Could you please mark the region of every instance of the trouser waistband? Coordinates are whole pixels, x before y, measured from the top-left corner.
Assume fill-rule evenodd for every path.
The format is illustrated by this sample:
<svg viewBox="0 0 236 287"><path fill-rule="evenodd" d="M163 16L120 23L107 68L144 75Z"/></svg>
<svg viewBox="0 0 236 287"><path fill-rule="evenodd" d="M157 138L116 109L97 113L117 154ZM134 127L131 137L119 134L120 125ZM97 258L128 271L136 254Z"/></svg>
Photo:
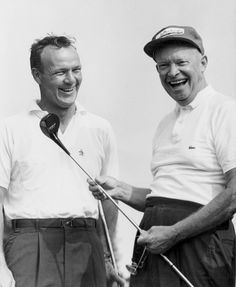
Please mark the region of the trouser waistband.
<svg viewBox="0 0 236 287"><path fill-rule="evenodd" d="M95 228L96 226L96 220L92 218L47 218L45 219L15 219L11 221L13 230L14 229L19 228L29 228L29 227L37 229L40 228L55 228L74 227Z"/></svg>
<svg viewBox="0 0 236 287"><path fill-rule="evenodd" d="M161 208L166 207L168 207L169 211L168 211L169 213L171 209L174 213L178 208L180 208L184 210L190 214L197 211L198 210L204 206L204 205L194 202L183 200L169 198L161 197L148 197L146 201L146 207L153 207L157 206ZM229 219L212 229L215 230L225 230L229 228L229 223L230 225L231 220Z"/></svg>
<svg viewBox="0 0 236 287"><path fill-rule="evenodd" d="M156 205L160 206L164 206L167 205L173 207L183 207L187 209L191 209L194 211L204 206L202 204L190 201L184 200L175 199L162 197L148 197L146 201L146 207L156 206Z"/></svg>

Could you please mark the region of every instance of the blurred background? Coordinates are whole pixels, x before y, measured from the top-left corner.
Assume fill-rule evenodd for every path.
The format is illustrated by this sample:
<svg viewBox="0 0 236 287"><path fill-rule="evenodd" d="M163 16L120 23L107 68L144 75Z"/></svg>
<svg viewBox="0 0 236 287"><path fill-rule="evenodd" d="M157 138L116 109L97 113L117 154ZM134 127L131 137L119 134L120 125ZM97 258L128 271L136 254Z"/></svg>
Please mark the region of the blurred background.
<svg viewBox="0 0 236 287"><path fill-rule="evenodd" d="M143 47L159 29L172 24L194 26L202 37L209 62L206 74L209 83L222 93L235 97L236 85L236 74L235 70L236 58L236 2L232 0L224 1L206 0L180 0L176 1L168 0L121 0L117 1L113 0L43 0L39 1L33 0L1 0L0 17L1 42L0 49L0 76L1 82L0 105L0 119L23 110L27 107L32 99L39 96L39 90L31 75L29 64L29 58L30 46L35 39L43 37L49 33L64 34L76 37L77 41L79 54L82 62L83 82L79 92L79 99L86 108L110 121L115 131L119 150L120 166L120 178L136 186L148 187L152 178L150 171L151 147L152 138L156 127L161 118L174 107L174 102L170 99L161 86L153 61L144 54ZM121 215L120 220L120 243L122 250L122 266L130 262L135 231L128 221ZM124 206L127 213L138 223L142 214Z"/></svg>

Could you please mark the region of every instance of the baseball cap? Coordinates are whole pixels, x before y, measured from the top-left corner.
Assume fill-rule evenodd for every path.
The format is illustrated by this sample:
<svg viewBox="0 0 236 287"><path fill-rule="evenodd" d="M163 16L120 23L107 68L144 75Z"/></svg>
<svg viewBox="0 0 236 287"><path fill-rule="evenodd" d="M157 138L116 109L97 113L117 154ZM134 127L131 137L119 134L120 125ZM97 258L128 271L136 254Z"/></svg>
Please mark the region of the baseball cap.
<svg viewBox="0 0 236 287"><path fill-rule="evenodd" d="M155 34L150 42L147 43L144 48L145 53L152 58L154 53L160 44L167 42L169 42L175 40L184 42L194 46L195 47L203 54L204 54L204 48L202 42L202 40L200 36L194 28L189 26L178 26L174 25L172 26L168 26L162 29Z"/></svg>

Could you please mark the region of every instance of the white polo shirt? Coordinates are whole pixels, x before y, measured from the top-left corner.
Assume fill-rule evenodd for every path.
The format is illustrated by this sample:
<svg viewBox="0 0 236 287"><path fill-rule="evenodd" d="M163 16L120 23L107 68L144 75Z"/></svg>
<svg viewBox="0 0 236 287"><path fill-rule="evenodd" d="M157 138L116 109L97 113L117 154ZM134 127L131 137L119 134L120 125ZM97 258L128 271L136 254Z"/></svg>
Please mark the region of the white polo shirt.
<svg viewBox="0 0 236 287"><path fill-rule="evenodd" d="M98 214L98 208L97 201L88 189L87 177L66 153L51 140L43 134L39 126L40 120L46 113L40 109L36 103L29 112L4 119L0 126L0 186L4 187L7 191L4 195L4 207L6 215L11 219L20 218L43 218L66 217L88 217L97 218ZM117 150L113 132L109 123L105 120L88 112L77 104L77 111L71 120L66 130L62 135L59 129L58 136L74 158L93 177L100 175L107 174L117 177L118 167Z"/></svg>
<svg viewBox="0 0 236 287"><path fill-rule="evenodd" d="M227 97L218 93L209 86L200 91L192 103L184 107L177 105L175 110L164 118L158 126L153 142L153 154L151 164L151 169L153 176L153 181L151 185L151 193L147 196L158 196L192 201L202 204L206 204L225 189L225 182L224 173L236 167L236 102L233 98Z"/></svg>

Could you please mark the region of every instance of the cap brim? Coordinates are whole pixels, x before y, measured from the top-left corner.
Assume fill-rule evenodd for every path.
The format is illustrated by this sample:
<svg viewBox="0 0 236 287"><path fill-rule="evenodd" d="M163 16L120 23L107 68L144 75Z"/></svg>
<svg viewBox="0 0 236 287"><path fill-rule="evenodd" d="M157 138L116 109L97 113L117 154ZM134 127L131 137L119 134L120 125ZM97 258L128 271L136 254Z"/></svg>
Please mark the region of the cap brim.
<svg viewBox="0 0 236 287"><path fill-rule="evenodd" d="M154 53L158 47L159 46L165 42L178 41L187 43L193 46L199 50L202 53L201 49L192 41L188 39L179 37L175 37L167 38L168 37L164 38L153 40L148 43L144 46L144 52L149 56L153 58Z"/></svg>

